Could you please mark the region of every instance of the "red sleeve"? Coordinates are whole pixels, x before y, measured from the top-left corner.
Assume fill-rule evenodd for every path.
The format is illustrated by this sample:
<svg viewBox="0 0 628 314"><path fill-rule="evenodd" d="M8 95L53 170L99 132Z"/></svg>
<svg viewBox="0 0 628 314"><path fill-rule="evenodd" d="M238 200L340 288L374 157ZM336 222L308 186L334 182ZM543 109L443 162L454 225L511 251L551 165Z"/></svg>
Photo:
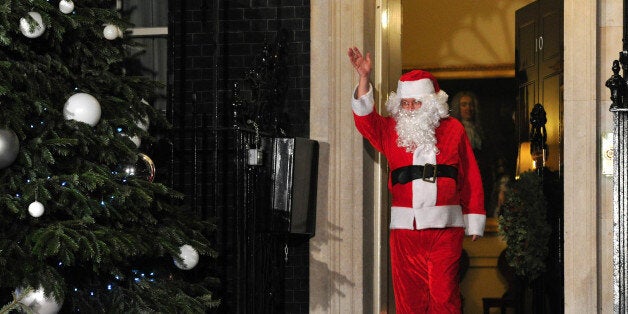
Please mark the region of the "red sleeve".
<svg viewBox="0 0 628 314"><path fill-rule="evenodd" d="M484 205L484 195L482 181L479 169L471 146L468 138L463 129L460 140L458 152L460 157L459 166L459 184L462 210L464 214L476 214L485 215L486 213Z"/></svg>
<svg viewBox="0 0 628 314"><path fill-rule="evenodd" d="M361 116L354 114L354 119L357 130L362 134L362 136L368 140L374 148L383 153L384 143L385 137L391 135L386 135L387 131L387 118L383 117L374 110L374 111L365 116Z"/></svg>

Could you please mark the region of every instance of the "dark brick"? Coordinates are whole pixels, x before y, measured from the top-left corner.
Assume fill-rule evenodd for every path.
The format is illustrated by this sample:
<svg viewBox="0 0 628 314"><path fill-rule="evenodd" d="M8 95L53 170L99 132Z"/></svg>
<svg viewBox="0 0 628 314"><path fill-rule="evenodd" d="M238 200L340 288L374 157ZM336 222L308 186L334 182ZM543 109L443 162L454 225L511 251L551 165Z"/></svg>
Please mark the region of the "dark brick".
<svg viewBox="0 0 628 314"><path fill-rule="evenodd" d="M237 232L242 232L243 215L236 216L248 207L238 197L251 192L241 185L246 182L233 171L238 167L235 151L238 147L232 131L209 131L210 126L231 125L231 90L235 82L240 83L242 100L249 101L254 93L244 77L265 46L274 42L280 29L287 30L285 65L288 71L284 83L286 100L277 108L267 108L287 118L281 123L290 136L309 137L309 0L295 0L190 0L182 4L173 4L174 10L170 28L175 39L173 49L176 53L169 73L175 78L173 101L173 129L175 157L172 161L172 177L177 189L186 194L185 202L190 205L194 198L199 202L193 208L209 217L215 217L218 224L218 231L214 236L221 258L216 263L222 287L216 294L223 297L224 312L234 308L236 286L246 275L246 269L236 262L242 253L234 250ZM273 278L284 278L275 287L274 295L280 303L273 308L285 313L308 313L309 242L291 240L287 265L281 267ZM283 263L283 245L267 244L269 250L274 247L281 252L279 260ZM192 95L196 95L196 101L192 103Z"/></svg>
<svg viewBox="0 0 628 314"><path fill-rule="evenodd" d="M245 9L244 12L244 18L247 19L276 19L277 17L277 8L260 8L256 9Z"/></svg>
<svg viewBox="0 0 628 314"><path fill-rule="evenodd" d="M281 19L290 19L296 17L295 12L295 7L280 7L282 8L278 8L278 18Z"/></svg>

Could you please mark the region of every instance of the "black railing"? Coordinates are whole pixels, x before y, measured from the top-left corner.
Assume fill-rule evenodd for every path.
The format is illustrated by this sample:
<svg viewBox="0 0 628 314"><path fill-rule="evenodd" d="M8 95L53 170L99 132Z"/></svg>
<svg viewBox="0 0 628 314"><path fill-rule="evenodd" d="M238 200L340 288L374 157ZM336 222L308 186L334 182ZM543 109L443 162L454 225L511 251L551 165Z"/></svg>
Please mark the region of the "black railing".
<svg viewBox="0 0 628 314"><path fill-rule="evenodd" d="M627 299L628 277L627 257L628 253L628 200L627 196L628 186L628 168L626 164L628 160L627 150L628 146L628 86L626 81L628 70L628 1L624 0L623 6L624 10L623 19L623 49L619 54L619 60L613 60L612 75L606 82L606 86L610 89L612 103L609 110L613 112L614 134L613 144L614 148L613 155L613 198L614 214L613 237L613 263L614 313L626 313L628 309ZM620 66L623 71L623 76L619 74Z"/></svg>

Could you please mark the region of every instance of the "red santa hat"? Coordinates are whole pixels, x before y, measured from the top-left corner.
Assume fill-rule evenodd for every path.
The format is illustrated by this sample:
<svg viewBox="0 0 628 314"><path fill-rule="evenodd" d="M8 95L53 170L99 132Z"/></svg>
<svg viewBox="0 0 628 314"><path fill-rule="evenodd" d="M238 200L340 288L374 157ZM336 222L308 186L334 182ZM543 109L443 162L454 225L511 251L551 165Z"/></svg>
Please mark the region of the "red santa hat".
<svg viewBox="0 0 628 314"><path fill-rule="evenodd" d="M397 93L397 97L402 98L413 98L418 99L431 94L438 93L440 90L439 86L434 76L429 72L421 70L413 70L406 73L401 76L398 83Z"/></svg>
<svg viewBox="0 0 628 314"><path fill-rule="evenodd" d="M442 107L441 111L446 112L448 111L448 107L447 102L448 96L444 91L440 89L438 82L432 74L426 71L420 70L413 70L402 75L399 80L397 90L396 92L391 92L386 103L386 106L390 114L395 115L400 112L400 101L404 98L413 98L421 100L425 104L427 103L435 106Z"/></svg>

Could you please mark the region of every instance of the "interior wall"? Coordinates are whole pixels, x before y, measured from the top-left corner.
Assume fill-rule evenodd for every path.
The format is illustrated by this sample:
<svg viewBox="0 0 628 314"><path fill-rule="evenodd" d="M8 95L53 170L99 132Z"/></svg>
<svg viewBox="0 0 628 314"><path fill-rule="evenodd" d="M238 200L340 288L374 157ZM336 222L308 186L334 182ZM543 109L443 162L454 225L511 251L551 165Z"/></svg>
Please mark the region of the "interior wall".
<svg viewBox="0 0 628 314"><path fill-rule="evenodd" d="M533 1L529 0L498 1L488 0L467 1L447 0L433 1L423 0L403 1L402 49L403 69L426 69L441 77L452 73L437 73L454 71L460 73L454 76L476 76L488 71L490 76L514 76L514 45L515 11Z"/></svg>

